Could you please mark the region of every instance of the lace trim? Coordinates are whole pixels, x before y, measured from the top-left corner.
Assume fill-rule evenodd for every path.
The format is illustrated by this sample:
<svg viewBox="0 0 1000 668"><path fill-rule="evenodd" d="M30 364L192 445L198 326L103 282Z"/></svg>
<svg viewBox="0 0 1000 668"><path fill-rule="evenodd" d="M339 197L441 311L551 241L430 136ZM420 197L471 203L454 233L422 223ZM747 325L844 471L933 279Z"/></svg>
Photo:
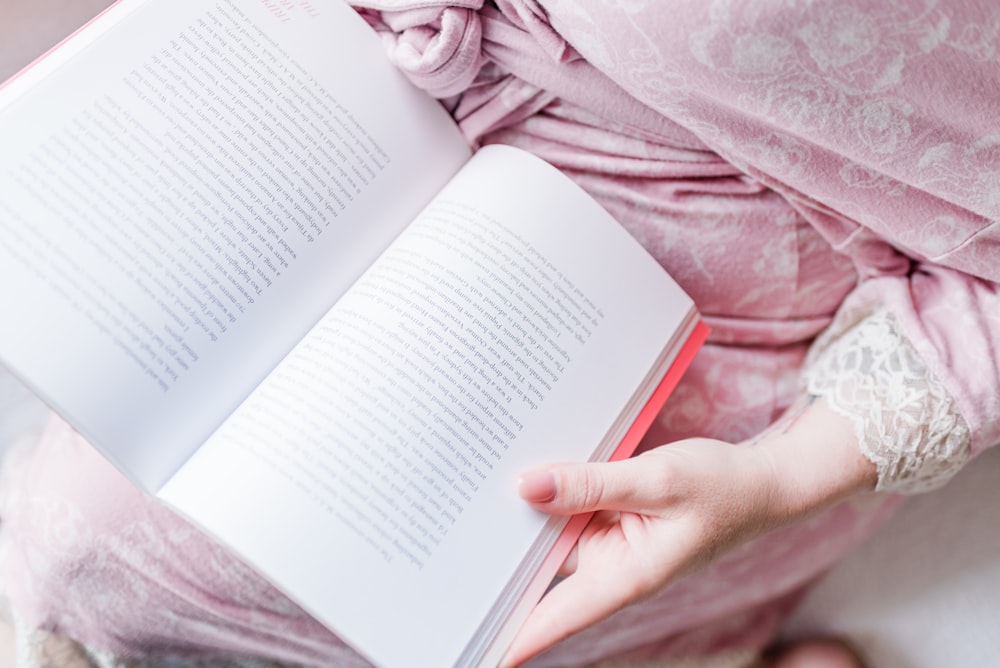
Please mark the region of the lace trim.
<svg viewBox="0 0 1000 668"><path fill-rule="evenodd" d="M956 404L899 330L892 315L883 309L872 313L854 312L838 318L829 332L817 342L806 363L805 379L808 393L826 398L830 406L853 423L862 453L877 466L878 473L877 490L910 493L917 493L940 487L962 468L969 456L971 440L969 427L958 411Z"/></svg>

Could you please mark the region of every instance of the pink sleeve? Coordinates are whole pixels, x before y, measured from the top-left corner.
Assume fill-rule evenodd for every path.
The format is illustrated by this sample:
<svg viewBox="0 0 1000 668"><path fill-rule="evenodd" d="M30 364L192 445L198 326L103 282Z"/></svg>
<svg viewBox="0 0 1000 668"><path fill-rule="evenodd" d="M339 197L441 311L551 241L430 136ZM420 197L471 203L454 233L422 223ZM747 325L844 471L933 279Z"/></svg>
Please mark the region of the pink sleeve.
<svg viewBox="0 0 1000 668"><path fill-rule="evenodd" d="M943 383L955 400L971 431L973 455L1000 442L1000 296L997 283L955 270L923 262L915 266L911 276L874 281L870 289L893 311L904 332L925 362Z"/></svg>
<svg viewBox="0 0 1000 668"><path fill-rule="evenodd" d="M482 51L483 28L479 12L485 0L385 0L377 1L357 0L350 3L385 40L390 59L419 87L440 98L456 95L468 89L478 74L484 62Z"/></svg>
<svg viewBox="0 0 1000 668"><path fill-rule="evenodd" d="M999 33L981 28L1000 24L1000 10L990 1L960 3L851 1L832 3L633 2L615 7L597 0L582 0L568 10L562 2L541 2L550 9L552 25L591 63L641 101L679 123L744 172L784 195L834 247L853 259L862 278L852 301L877 301L889 308L920 355L949 391L971 429L974 454L1000 440L1000 132L996 112L1000 105Z"/></svg>

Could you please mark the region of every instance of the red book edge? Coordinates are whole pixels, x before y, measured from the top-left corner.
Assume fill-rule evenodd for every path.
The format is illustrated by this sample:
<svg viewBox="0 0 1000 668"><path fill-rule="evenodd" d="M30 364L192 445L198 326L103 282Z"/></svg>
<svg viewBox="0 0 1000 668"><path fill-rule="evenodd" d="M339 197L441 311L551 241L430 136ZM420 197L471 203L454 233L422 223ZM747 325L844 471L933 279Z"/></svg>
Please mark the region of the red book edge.
<svg viewBox="0 0 1000 668"><path fill-rule="evenodd" d="M632 455L673 391L688 368L709 334L710 329L703 321L699 321L665 376L636 419L608 461L618 461L626 459ZM584 513L572 517L563 530L539 571L540 575L549 574L544 579L549 579L554 576L573 548L594 513Z"/></svg>
<svg viewBox="0 0 1000 668"><path fill-rule="evenodd" d="M664 377L609 459L614 462L626 459L632 455L707 338L711 328L699 319ZM530 610L527 605L534 606L542 597L575 545L594 513L583 513L571 517L525 591L514 615L509 621L517 625L506 625L489 650L490 655L501 649L505 651L523 623Z"/></svg>

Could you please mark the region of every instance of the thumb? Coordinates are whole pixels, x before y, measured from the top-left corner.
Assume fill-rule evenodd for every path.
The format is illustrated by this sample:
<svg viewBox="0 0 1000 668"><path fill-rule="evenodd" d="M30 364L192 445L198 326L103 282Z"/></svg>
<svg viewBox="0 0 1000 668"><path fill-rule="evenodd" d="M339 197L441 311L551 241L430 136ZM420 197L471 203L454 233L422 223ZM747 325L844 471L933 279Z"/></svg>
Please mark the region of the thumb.
<svg viewBox="0 0 1000 668"><path fill-rule="evenodd" d="M635 459L611 463L575 463L555 464L525 472L519 477L518 490L521 497L541 511L551 514L564 515L584 513L599 510L637 511L647 501L641 483L641 472L636 470Z"/></svg>

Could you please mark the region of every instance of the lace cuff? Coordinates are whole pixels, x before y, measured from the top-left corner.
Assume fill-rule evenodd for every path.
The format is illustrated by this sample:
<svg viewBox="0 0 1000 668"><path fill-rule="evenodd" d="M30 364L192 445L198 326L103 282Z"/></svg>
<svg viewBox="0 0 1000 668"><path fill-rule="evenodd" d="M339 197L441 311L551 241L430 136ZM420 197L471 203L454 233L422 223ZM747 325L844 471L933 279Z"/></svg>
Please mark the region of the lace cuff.
<svg viewBox="0 0 1000 668"><path fill-rule="evenodd" d="M943 485L961 468L969 456L971 439L969 428L952 399L899 330L892 315L883 309L871 313L844 314L817 342L807 359L804 379L808 393L826 398L829 405L853 424L862 453L876 465L878 474L877 490L908 493L924 492Z"/></svg>

